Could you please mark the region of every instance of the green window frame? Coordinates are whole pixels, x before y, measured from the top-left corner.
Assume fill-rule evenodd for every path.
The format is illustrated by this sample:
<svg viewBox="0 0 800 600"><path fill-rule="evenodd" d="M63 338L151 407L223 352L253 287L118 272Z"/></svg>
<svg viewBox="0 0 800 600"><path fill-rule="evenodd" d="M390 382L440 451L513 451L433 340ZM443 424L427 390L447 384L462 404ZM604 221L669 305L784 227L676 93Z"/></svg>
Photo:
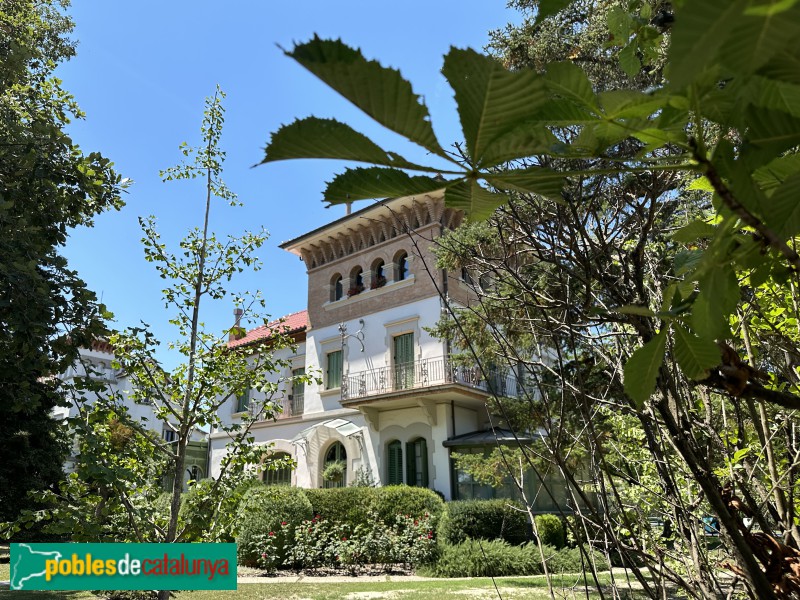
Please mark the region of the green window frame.
<svg viewBox="0 0 800 600"><path fill-rule="evenodd" d="M402 445L399 440L391 441L387 446L387 485L399 485L404 483L403 478L403 468Z"/></svg>
<svg viewBox="0 0 800 600"><path fill-rule="evenodd" d="M342 361L342 350L332 351L326 354L326 366L325 389L333 389L341 387L343 366Z"/></svg>
<svg viewBox="0 0 800 600"><path fill-rule="evenodd" d="M420 438L406 443L406 484L410 486L423 487L429 487L427 442L424 438Z"/></svg>

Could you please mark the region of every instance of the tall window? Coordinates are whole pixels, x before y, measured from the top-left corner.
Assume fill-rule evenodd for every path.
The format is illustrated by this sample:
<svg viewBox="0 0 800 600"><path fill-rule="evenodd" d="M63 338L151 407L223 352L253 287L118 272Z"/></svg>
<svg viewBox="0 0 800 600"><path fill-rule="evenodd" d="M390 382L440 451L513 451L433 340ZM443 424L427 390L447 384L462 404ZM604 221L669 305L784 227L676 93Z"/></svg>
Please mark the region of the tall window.
<svg viewBox="0 0 800 600"><path fill-rule="evenodd" d="M294 415L301 415L304 411L304 391L305 383L302 381L298 381L295 379L302 376L306 373L304 368L300 368L292 370L292 375L294 379L292 387L291 414Z"/></svg>
<svg viewBox="0 0 800 600"><path fill-rule="evenodd" d="M262 475L263 482L268 485L291 485L291 478L292 470L290 466L286 465L275 469L265 468ZM272 455L265 464L265 467L269 467L269 465L275 461L292 458L288 453L279 452Z"/></svg>
<svg viewBox="0 0 800 600"><path fill-rule="evenodd" d="M370 285L371 289L376 289L381 287L385 285L387 281L385 274L384 261L379 259L373 263L372 270L372 280Z"/></svg>
<svg viewBox="0 0 800 600"><path fill-rule="evenodd" d="M387 485L398 485L403 483L402 447L401 443L398 439L389 443L387 447Z"/></svg>
<svg viewBox="0 0 800 600"><path fill-rule="evenodd" d="M347 457L345 447L339 442L335 442L326 453L323 468L323 487L327 488L344 487L346 484L346 471ZM335 470L331 465L336 465Z"/></svg>
<svg viewBox="0 0 800 600"><path fill-rule="evenodd" d="M333 389L341 387L342 373L342 350L337 350L326 355L326 359L327 363L326 368L325 389Z"/></svg>
<svg viewBox="0 0 800 600"><path fill-rule="evenodd" d="M425 438L419 438L406 444L406 450L407 472L406 483L411 486L424 487L428 487L429 483L428 478L427 444Z"/></svg>
<svg viewBox="0 0 800 600"><path fill-rule="evenodd" d="M398 254L395 260L396 278L397 281L405 280L408 276L408 256L406 252L401 252L403 253Z"/></svg>
<svg viewBox="0 0 800 600"><path fill-rule="evenodd" d="M413 333L407 333L393 337L393 354L395 385L395 389L407 389L413 387L414 381L414 352Z"/></svg>
<svg viewBox="0 0 800 600"><path fill-rule="evenodd" d="M342 275L336 274L333 278L331 282L331 292L330 301L336 301L343 299L343 288Z"/></svg>
<svg viewBox="0 0 800 600"><path fill-rule="evenodd" d="M355 267L350 274L350 287L347 293L348 297L351 297L360 293L365 289L364 285L363 276L363 270L359 267Z"/></svg>
<svg viewBox="0 0 800 600"><path fill-rule="evenodd" d="M236 412L245 412L249 410L250 404L250 389L248 388L240 394L236 396Z"/></svg>

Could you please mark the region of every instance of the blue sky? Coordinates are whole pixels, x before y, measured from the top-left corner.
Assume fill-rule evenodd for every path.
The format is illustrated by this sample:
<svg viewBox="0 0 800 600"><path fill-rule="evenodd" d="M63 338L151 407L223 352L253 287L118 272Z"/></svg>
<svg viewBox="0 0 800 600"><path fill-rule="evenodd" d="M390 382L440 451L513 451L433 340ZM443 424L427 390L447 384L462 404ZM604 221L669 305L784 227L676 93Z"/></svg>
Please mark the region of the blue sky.
<svg viewBox="0 0 800 600"><path fill-rule="evenodd" d="M99 216L94 227L72 231L65 253L71 264L114 312L118 328L146 321L164 342L173 337L160 296L162 285L151 264L144 262L137 216L156 215L164 241L174 245L189 228L200 224L204 192L200 183L161 183L157 172L180 162L179 143L198 144L203 102L218 82L229 97L222 146L228 152L224 180L246 205L232 210L221 202L212 207L211 228L221 236L265 226L272 236L259 254L265 265L261 272L236 279L232 291L261 289L270 314L277 317L306 307L306 272L299 259L279 249L277 245L343 215L343 207L325 209L320 197L325 185L343 166L333 161L289 161L251 168L260 159L271 132L301 116L336 117L410 159L429 160L422 151L379 126L282 53L278 46L288 48L313 36L340 38L382 63L399 69L428 104L437 136L444 148L461 139L452 93L440 72L442 57L451 46L481 49L488 43L488 31L522 19L501 0L370 2L266 1L151 0L102 2L75 0L69 11L76 23L77 56L58 70L66 89L74 94L87 117L70 126L70 133L85 151L100 151L113 161L121 175L133 179L123 210ZM202 315L207 327L218 332L232 321L232 304L224 302Z"/></svg>

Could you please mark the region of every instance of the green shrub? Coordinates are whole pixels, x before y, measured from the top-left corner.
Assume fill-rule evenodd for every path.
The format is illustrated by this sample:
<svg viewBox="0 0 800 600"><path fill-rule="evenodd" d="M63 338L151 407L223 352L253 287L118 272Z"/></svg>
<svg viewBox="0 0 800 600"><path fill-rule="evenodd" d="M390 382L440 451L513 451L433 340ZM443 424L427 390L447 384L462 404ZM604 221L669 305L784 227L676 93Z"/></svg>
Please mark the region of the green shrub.
<svg viewBox="0 0 800 600"><path fill-rule="evenodd" d="M248 490L254 487L263 487L262 483L256 479L247 479L238 484L231 492L225 494L216 516L212 519L210 506L215 501L211 494L211 490L214 484L214 479L202 479L192 486L182 497L179 515L179 529L186 528L184 542L232 542L236 534L235 528L239 504ZM166 500L168 510L169 496Z"/></svg>
<svg viewBox="0 0 800 600"><path fill-rule="evenodd" d="M417 573L421 575L439 577L473 577L539 575L543 573L541 558L543 553L550 574L579 573L584 570L580 548L564 548L558 550L551 546L543 545L541 554L537 543L528 543L517 546L511 545L502 540L470 540L455 545L440 544L439 557L436 563L422 566ZM598 568L602 570L605 564L603 556L595 550L594 555Z"/></svg>
<svg viewBox="0 0 800 600"><path fill-rule="evenodd" d="M298 525L304 520L310 520L312 516L312 506L302 489L286 486L258 486L250 489L245 493L238 508L235 527L238 532L237 540L240 562L247 566L255 566L261 557L260 546L266 536L272 537L288 535L288 538L275 539L274 544L276 549L275 563L280 564L284 559L284 549L292 543L291 535L294 529L286 525Z"/></svg>
<svg viewBox="0 0 800 600"><path fill-rule="evenodd" d="M394 485L372 489L375 493L375 507L379 518L387 523L394 523L396 515L407 515L418 519L428 515L434 528L437 527L443 513L445 505L440 496L432 490L425 488L402 485Z"/></svg>
<svg viewBox="0 0 800 600"><path fill-rule="evenodd" d="M589 570L589 557L582 557L580 548L577 547L573 548L563 548L553 553L553 555L547 559L548 568L550 572L555 574L564 573L580 573ZM605 570L608 566L605 557L598 551L592 549L594 560L598 570Z"/></svg>
<svg viewBox="0 0 800 600"><path fill-rule="evenodd" d="M532 539L526 512L522 509L522 505L513 501L496 499L498 500L472 500L448 502L438 530L439 539L449 544L458 544L468 539L504 540L510 544L518 545Z"/></svg>
<svg viewBox="0 0 800 600"><path fill-rule="evenodd" d="M552 546L557 549L563 548L566 544L566 537L564 525L560 518L555 515L549 514L544 514L535 516L536 529L543 545Z"/></svg>
<svg viewBox="0 0 800 600"><path fill-rule="evenodd" d="M312 506L313 514L327 521L345 525L353 528L359 525L366 525L369 521L369 512L375 503L375 489L364 487L349 487L343 488L309 489L304 491Z"/></svg>
<svg viewBox="0 0 800 600"><path fill-rule="evenodd" d="M531 544L513 546L502 540L476 540L471 539L455 545L445 544L440 545L440 554L436 563L422 567L418 570L418 574L436 577L478 577L536 575L542 573L538 548Z"/></svg>

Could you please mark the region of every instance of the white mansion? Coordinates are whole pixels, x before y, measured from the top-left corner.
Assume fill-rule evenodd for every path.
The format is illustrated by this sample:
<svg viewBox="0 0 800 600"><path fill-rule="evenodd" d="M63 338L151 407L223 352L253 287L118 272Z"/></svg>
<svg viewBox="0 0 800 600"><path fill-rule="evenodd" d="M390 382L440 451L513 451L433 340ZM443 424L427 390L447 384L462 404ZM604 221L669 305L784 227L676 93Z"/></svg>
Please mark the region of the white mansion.
<svg viewBox="0 0 800 600"><path fill-rule="evenodd" d="M499 492L473 482L469 476L453 469L449 452L481 452L496 445L495 434L488 430L487 384L476 369L457 367L450 362L447 344L426 332L439 321L443 309L440 292L459 305L468 305L472 292L459 276L436 269L431 249L432 240L459 224L463 214L444 205L441 193L383 200L285 243L280 247L302 258L308 273L308 309L286 316L284 325L295 339L298 349L290 358L293 369L320 374L322 383L284 390L279 418L257 422L251 427L256 443L273 443L276 454L287 453L297 462L294 470L264 471L265 480L305 487L349 485L358 477L369 476L377 485L404 484L432 488L447 499L489 497ZM228 423L239 419L261 399L254 389L247 398L232 399L221 410L221 418ZM217 476L227 443L226 433L213 430L209 437L210 476ZM271 333L270 325L249 331L245 336L230 343L232 347L263 342ZM344 464L344 477L336 482L322 478L325 467L336 460ZM490 382L503 388L502 395L515 395L516 378L506 377ZM555 508L544 493L535 506L544 512Z"/></svg>

